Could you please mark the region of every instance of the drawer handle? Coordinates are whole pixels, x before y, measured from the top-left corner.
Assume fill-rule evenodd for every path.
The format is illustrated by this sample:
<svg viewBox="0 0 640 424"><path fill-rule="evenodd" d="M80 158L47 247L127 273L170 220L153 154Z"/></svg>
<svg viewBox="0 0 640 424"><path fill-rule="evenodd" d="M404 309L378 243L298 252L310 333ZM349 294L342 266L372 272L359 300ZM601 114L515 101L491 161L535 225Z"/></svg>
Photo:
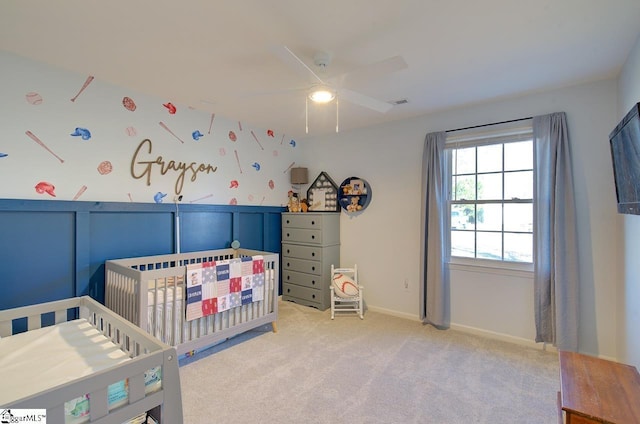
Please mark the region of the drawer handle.
<svg viewBox="0 0 640 424"><path fill-rule="evenodd" d="M315 221L312 220L311 223L313 225L315 225Z"/></svg>
<svg viewBox="0 0 640 424"><path fill-rule="evenodd" d="M290 237L290 233L287 233L287 237Z"/></svg>
<svg viewBox="0 0 640 424"><path fill-rule="evenodd" d="M287 276L287 280L290 280L290 276Z"/></svg>
<svg viewBox="0 0 640 424"><path fill-rule="evenodd" d="M290 267L290 263L287 263L287 267Z"/></svg>
<svg viewBox="0 0 640 424"><path fill-rule="evenodd" d="M290 291L289 287L288 289L287 287L287 293L291 292Z"/></svg>
<svg viewBox="0 0 640 424"><path fill-rule="evenodd" d="M286 223L289 224L290 222L290 220L286 220Z"/></svg>
<svg viewBox="0 0 640 424"><path fill-rule="evenodd" d="M315 257L315 252L312 252L311 256L314 257Z"/></svg>
<svg viewBox="0 0 640 424"><path fill-rule="evenodd" d="M315 271L315 266L312 266L312 271Z"/></svg>
<svg viewBox="0 0 640 424"><path fill-rule="evenodd" d="M290 252L290 250L288 248L287 251L288 255Z"/></svg>
<svg viewBox="0 0 640 424"><path fill-rule="evenodd" d="M313 241L315 239L315 235L313 235L311 237Z"/></svg>
<svg viewBox="0 0 640 424"><path fill-rule="evenodd" d="M316 294L312 294L312 297L314 300L316 296L314 295Z"/></svg>
<svg viewBox="0 0 640 424"><path fill-rule="evenodd" d="M315 285L316 284L315 280L312 280L312 285Z"/></svg>

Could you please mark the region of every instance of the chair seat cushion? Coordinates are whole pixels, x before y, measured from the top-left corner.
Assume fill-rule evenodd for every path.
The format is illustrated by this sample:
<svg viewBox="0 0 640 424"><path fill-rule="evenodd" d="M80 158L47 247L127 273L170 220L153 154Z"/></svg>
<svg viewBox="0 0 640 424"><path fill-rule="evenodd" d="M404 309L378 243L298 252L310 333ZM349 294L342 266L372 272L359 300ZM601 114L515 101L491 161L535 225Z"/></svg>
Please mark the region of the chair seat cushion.
<svg viewBox="0 0 640 424"><path fill-rule="evenodd" d="M358 295L359 291L357 283L352 280L349 276L339 273L333 275L332 285L337 296L344 298L353 297Z"/></svg>

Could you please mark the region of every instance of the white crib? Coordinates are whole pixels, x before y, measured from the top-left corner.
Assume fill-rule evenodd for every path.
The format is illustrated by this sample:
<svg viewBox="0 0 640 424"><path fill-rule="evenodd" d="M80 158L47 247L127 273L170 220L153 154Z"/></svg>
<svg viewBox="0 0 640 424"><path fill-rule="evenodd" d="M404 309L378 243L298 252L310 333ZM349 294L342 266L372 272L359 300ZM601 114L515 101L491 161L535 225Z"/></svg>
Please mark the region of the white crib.
<svg viewBox="0 0 640 424"><path fill-rule="evenodd" d="M215 250L112 260L106 261L105 302L107 307L169 345L175 346L179 355L189 354L210 347L219 342L254 328L271 323L274 332L276 331L279 267L279 255L274 253L243 249L222 249ZM261 256L264 260L264 299L189 321L185 317L186 307L187 270L190 265L231 259L235 257Z"/></svg>
<svg viewBox="0 0 640 424"><path fill-rule="evenodd" d="M4 382L0 387L0 409L7 411L22 409L43 409L48 423L80 423L121 424L135 418L150 412L153 417L163 423L183 423L178 360L175 348L167 346L89 297L85 296L0 311L0 368ZM15 333L14 324L25 321L27 332ZM147 379L153 369L153 381ZM114 399L113 386L118 397Z"/></svg>

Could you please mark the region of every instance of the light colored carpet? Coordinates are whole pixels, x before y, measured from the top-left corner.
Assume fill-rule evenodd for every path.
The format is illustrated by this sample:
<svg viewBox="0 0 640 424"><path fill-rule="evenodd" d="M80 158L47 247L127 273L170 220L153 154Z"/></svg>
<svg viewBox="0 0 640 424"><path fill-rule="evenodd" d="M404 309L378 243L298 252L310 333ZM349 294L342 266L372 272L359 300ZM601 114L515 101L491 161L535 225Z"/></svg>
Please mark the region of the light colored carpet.
<svg viewBox="0 0 640 424"><path fill-rule="evenodd" d="M185 424L238 423L529 423L535 424L557 423L556 394L559 389L559 366L556 354L449 330L443 331L413 321L368 311L363 321L354 316L341 316L332 321L328 310L323 312L289 302L279 301L278 333L271 332L271 325L256 329L181 361L180 372Z"/></svg>

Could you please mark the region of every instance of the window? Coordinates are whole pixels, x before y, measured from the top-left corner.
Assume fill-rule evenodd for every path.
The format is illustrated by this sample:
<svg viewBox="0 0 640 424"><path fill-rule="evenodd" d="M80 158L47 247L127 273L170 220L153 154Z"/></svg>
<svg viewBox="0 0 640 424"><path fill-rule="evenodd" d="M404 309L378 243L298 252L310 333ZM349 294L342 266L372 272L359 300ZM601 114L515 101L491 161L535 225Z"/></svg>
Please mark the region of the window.
<svg viewBox="0 0 640 424"><path fill-rule="evenodd" d="M450 219L450 252L453 263L467 258L514 263L533 263L533 205L534 169L532 133L530 128L483 136L447 137L450 182L448 208Z"/></svg>

